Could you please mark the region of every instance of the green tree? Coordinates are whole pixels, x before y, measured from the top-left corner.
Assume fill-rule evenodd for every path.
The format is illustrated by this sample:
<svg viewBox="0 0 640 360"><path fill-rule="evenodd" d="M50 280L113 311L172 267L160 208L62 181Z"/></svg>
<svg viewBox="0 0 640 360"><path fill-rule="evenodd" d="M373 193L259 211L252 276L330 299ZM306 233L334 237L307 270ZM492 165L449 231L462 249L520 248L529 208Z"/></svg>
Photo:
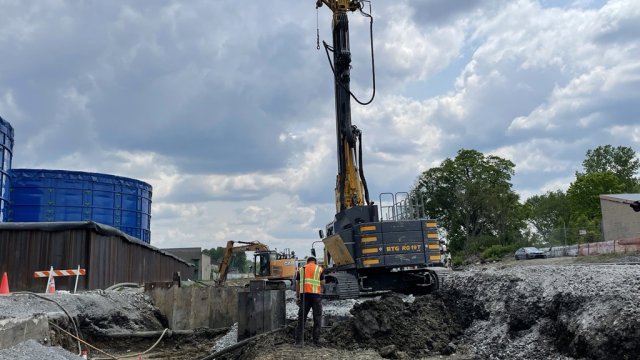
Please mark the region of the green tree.
<svg viewBox="0 0 640 360"><path fill-rule="evenodd" d="M224 248L222 247L216 247L218 248L205 249L204 248L203 253L209 256L210 256L212 264L219 264L223 256L224 252Z"/></svg>
<svg viewBox="0 0 640 360"><path fill-rule="evenodd" d="M426 215L437 220L447 233L451 251L457 253L462 251L477 252L493 244L511 244L521 237L521 231L524 226L524 214L518 200L518 195L512 190L511 179L515 166L511 161L495 156L487 156L475 150L460 149L454 159L446 158L440 166L429 169L420 175L411 193L414 198L420 198L425 205Z"/></svg>
<svg viewBox="0 0 640 360"><path fill-rule="evenodd" d="M599 195L604 194L610 194L624 192L625 185L619 177L610 172L595 172L582 175L578 173L576 179L569 187L567 194L571 210L571 218L574 222L578 219L583 219L589 221L600 218L601 211Z"/></svg>
<svg viewBox="0 0 640 360"><path fill-rule="evenodd" d="M614 174L625 185L621 192L635 192L640 190L638 180L635 176L640 168L640 160L636 157L636 153L632 148L623 146L614 147L611 145L604 145L593 149L587 150L585 159L582 164L586 174L599 173L604 173L608 172Z"/></svg>
<svg viewBox="0 0 640 360"><path fill-rule="evenodd" d="M237 252L233 253L229 265L230 269L235 269L241 272L247 272L251 264L247 257L245 252ZM220 264L224 255L225 249L224 247L216 247L218 248L204 249L203 252L211 257L212 264Z"/></svg>
<svg viewBox="0 0 640 360"><path fill-rule="evenodd" d="M561 234L556 229L566 228L570 218L570 206L566 194L560 190L555 191L550 191L542 195L535 195L526 200L524 207L527 220L535 229L538 234L547 242L555 242L560 234L561 235L564 241L564 233Z"/></svg>

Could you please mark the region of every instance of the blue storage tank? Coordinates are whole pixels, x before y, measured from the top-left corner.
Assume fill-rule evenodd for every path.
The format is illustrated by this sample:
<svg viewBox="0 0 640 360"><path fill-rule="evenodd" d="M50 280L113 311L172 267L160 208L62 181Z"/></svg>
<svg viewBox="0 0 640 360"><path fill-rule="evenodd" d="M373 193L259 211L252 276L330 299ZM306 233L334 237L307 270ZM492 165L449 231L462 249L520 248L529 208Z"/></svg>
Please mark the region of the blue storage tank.
<svg viewBox="0 0 640 360"><path fill-rule="evenodd" d="M90 220L115 227L132 236L150 244L150 230L152 186L139 180L105 174L58 170L26 169L12 169L9 173L11 177L11 203L5 222L43 222L66 221L85 221Z"/></svg>
<svg viewBox="0 0 640 360"><path fill-rule="evenodd" d="M1 162L0 167L0 222L2 222L6 215L10 202L9 196L10 180L8 172L11 168L12 160L12 155L14 140L14 130L10 123L6 121L0 116L0 158Z"/></svg>

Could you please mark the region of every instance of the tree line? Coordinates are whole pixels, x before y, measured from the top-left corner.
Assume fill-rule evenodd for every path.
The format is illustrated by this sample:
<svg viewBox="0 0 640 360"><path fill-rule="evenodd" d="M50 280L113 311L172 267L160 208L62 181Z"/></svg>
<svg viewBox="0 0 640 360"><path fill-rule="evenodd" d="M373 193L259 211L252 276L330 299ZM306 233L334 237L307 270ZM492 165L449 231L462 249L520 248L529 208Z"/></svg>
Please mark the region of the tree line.
<svg viewBox="0 0 640 360"><path fill-rule="evenodd" d="M455 258L474 254L497 255L501 252L509 252L524 244L547 244L550 237L559 229L585 229L588 237L598 235L601 216L599 194L634 193L640 191L640 182L637 176L640 164L634 150L629 147L605 145L587 151L582 166L582 171L577 172L567 191L557 190L532 196L522 203L518 194L513 190L511 180L515 172L515 164L509 160L468 149L460 149L454 159L447 158L438 166L424 171L418 178L410 193L410 200L424 208L427 217L437 219L449 242L449 249ZM577 235L573 232L563 239L569 243L578 241Z"/></svg>
<svg viewBox="0 0 640 360"><path fill-rule="evenodd" d="M244 273L249 271L249 269L252 264L252 260L247 259L246 253L242 251L240 252L233 253L230 261L229 268L232 271L236 271ZM205 249L201 252L211 257L211 263L218 265L221 263L225 251L225 247L215 247L217 248Z"/></svg>

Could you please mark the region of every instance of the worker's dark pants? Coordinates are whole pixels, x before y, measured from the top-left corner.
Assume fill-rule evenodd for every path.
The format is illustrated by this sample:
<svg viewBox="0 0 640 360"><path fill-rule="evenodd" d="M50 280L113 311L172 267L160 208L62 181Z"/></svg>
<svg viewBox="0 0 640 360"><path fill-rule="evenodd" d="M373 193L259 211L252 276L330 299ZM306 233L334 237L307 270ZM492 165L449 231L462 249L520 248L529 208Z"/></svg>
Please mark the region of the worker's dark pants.
<svg viewBox="0 0 640 360"><path fill-rule="evenodd" d="M313 310L313 330L312 335L314 343L318 343L320 336L322 313L322 308L321 297L313 297L301 296L304 300L299 308L298 317L298 322L296 334L296 343L300 343L303 329L303 320L307 318L308 314L311 309Z"/></svg>

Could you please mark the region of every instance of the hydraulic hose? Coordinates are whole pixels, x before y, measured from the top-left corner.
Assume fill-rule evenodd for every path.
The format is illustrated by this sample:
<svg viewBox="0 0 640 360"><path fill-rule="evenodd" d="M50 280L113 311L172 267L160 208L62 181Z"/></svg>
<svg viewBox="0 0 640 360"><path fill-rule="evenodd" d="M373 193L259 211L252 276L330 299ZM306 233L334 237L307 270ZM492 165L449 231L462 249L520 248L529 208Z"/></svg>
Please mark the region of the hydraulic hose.
<svg viewBox="0 0 640 360"><path fill-rule="evenodd" d="M115 284L105 289L105 291L109 291L118 289L123 287L127 287L134 288L140 287L140 285L136 283L117 283L119 284Z"/></svg>
<svg viewBox="0 0 640 360"><path fill-rule="evenodd" d="M358 138L359 145L358 152L359 172L361 180L363 185L365 198L365 202L366 204L370 204L368 187L367 184L364 174L363 166L362 149L362 135L359 131Z"/></svg>

